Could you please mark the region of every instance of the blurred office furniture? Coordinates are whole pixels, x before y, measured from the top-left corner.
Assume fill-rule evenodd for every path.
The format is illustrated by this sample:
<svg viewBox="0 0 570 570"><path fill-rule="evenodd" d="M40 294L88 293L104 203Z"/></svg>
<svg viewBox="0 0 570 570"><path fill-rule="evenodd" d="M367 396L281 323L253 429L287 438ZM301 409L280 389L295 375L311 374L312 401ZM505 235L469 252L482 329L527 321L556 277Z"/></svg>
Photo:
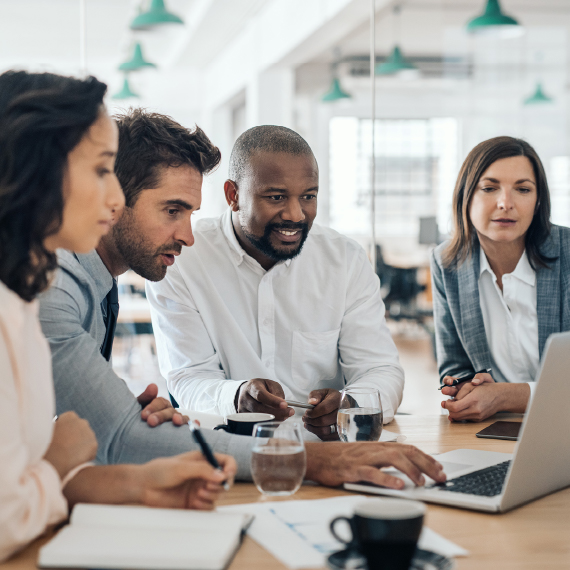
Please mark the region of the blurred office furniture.
<svg viewBox="0 0 570 570"><path fill-rule="evenodd" d="M406 257L396 256L387 259L380 245L376 245L376 271L381 283L381 294L386 307L386 317L395 321L407 321L414 322L428 333L432 341L433 352L435 357L435 344L431 288L431 276L429 268L429 256L426 250L425 255L415 255ZM423 245L437 245L441 240L437 221L435 216L419 218L419 233L418 244ZM420 303L420 294L423 298Z"/></svg>
<svg viewBox="0 0 570 570"><path fill-rule="evenodd" d="M387 317L396 320L406 319L415 321L422 326L427 318L431 318L433 314L431 308L418 306L418 295L427 290L427 284L418 282L418 273L420 269L426 269L418 264L401 263L394 261L390 264L386 262L381 245L376 245L376 272L380 279L382 297L386 307Z"/></svg>
<svg viewBox="0 0 570 570"><path fill-rule="evenodd" d="M433 311L418 307L418 295L427 289L427 285L418 282L418 271L422 268L418 265L410 265L393 261L387 264L381 245L376 245L376 272L380 280L381 292L388 316L395 320L405 319L422 320L424 316L431 316Z"/></svg>
<svg viewBox="0 0 570 570"><path fill-rule="evenodd" d="M149 304L146 297L144 279L132 271L128 271L118 281L120 306L116 336L125 337L136 335L152 335L153 331L151 321Z"/></svg>
<svg viewBox="0 0 570 570"><path fill-rule="evenodd" d="M178 404L168 391L164 380L161 376L158 367L156 348L148 301L146 296L144 279L132 271L128 271L119 279L120 308L116 334L120 339L122 360L117 371L125 380L135 394L141 393L149 382L157 383L159 390L159 396L168 397L175 408Z"/></svg>

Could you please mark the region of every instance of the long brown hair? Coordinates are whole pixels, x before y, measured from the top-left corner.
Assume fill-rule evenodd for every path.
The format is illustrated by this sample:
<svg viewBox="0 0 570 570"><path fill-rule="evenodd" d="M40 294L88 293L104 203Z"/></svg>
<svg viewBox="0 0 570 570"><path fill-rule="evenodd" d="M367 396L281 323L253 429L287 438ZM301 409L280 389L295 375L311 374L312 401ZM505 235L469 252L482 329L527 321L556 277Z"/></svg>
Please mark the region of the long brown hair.
<svg viewBox="0 0 570 570"><path fill-rule="evenodd" d="M453 232L450 242L443 252L442 259L444 267L458 267L471 255L476 234L469 215L469 208L475 190L484 172L497 160L519 156L526 156L531 162L536 180L537 194L537 202L534 216L525 236L525 248L532 268L548 267L548 263L554 260L541 253L540 249L550 234L551 228L550 218L551 210L549 191L545 172L541 160L530 144L523 140L507 136L500 136L481 142L469 153L460 170L454 191L452 208L453 216Z"/></svg>

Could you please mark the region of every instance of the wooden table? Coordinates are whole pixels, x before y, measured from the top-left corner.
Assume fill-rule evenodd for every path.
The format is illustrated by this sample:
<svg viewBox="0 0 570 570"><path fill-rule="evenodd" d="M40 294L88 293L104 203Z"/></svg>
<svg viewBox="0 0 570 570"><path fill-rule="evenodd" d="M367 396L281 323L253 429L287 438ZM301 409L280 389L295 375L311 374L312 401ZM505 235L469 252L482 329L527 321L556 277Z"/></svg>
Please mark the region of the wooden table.
<svg viewBox="0 0 570 570"><path fill-rule="evenodd" d="M445 507L429 505L426 522L428 526L471 552L470 557L457 559L457 570L502 570L570 568L570 489L566 489L504 514L485 514ZM438 453L460 448L482 449L511 453L514 448L514 442L476 438L474 434L497 419L493 418L480 424L450 424L446 416L411 416L400 416L389 426L390 430L399 432L407 436L407 443L413 444L430 453ZM246 538L240 550L230 566L229 570L287 570L284 566L250 538ZM39 548L48 539L43 536L18 555L0 566L0 570L33 570ZM261 501L261 496L252 484L238 483L219 503L224 504L235 504ZM338 496L349 493L341 490L305 485L291 499L314 499ZM519 419L522 416L501 414L501 419Z"/></svg>

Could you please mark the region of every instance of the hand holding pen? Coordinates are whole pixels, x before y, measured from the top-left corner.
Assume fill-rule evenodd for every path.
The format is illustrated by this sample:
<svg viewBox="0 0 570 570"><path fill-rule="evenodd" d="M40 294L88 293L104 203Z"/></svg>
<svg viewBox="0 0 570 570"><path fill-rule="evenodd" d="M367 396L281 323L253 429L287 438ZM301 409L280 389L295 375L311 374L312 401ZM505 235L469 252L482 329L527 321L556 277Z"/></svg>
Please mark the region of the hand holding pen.
<svg viewBox="0 0 570 570"><path fill-rule="evenodd" d="M484 369L477 372L462 377L456 378L449 376L447 376L443 379L444 385L440 386L439 390L448 389L441 393L450 396L455 396L460 389L460 385L467 382L470 382L474 385L479 385L486 382L492 383L494 381L491 376L492 368Z"/></svg>
<svg viewBox="0 0 570 570"><path fill-rule="evenodd" d="M217 460L210 447L204 438L197 423L193 421L190 421L189 426L194 440L199 446L204 457L212 467L221 472L224 472ZM228 492L231 486L230 482L226 480L223 484L223 488Z"/></svg>

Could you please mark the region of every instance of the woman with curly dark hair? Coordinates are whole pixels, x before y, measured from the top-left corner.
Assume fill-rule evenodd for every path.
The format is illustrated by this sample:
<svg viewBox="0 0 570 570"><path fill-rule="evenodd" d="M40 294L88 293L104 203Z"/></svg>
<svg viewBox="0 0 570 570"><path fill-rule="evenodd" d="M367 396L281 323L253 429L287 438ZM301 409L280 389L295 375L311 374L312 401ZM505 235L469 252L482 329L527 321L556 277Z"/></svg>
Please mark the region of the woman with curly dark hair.
<svg viewBox="0 0 570 570"><path fill-rule="evenodd" d="M0 75L0 400L4 408L0 418L0 562L44 531L46 525L66 519L69 506L77 502L136 503L156 506L190 508L211 508L224 480L232 479L237 466L230 456L218 456L225 472L214 470L197 451L141 465L92 466L90 462L96 455L97 441L87 422L72 412L63 413L54 423L54 399L49 348L40 328L35 297L49 286L50 277L57 266L55 252L58 247L84 253L94 248L118 216L124 204L124 196L114 173L114 163L118 142L117 127L106 112L102 102L107 86L92 77L82 80L52 75L10 71Z"/></svg>

